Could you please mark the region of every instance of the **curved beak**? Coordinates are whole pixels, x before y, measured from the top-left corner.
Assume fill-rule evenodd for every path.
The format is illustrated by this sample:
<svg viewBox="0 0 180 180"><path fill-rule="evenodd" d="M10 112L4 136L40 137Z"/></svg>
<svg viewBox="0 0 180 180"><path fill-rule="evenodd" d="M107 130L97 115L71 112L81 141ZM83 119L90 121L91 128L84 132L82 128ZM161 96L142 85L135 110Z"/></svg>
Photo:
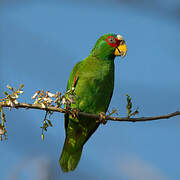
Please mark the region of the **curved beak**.
<svg viewBox="0 0 180 180"><path fill-rule="evenodd" d="M120 56L125 57L127 53L127 47L125 43L125 41L124 41L115 49L114 54L116 56Z"/></svg>

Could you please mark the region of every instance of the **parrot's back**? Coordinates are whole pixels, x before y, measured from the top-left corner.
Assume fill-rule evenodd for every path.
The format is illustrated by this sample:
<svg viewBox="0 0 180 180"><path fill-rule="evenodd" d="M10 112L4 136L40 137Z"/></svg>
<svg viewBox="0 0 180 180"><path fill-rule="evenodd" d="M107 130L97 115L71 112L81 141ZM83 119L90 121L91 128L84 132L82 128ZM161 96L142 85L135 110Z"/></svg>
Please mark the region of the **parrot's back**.
<svg viewBox="0 0 180 180"><path fill-rule="evenodd" d="M101 112L106 112L108 108L111 98L113 92L114 82L114 61L101 60L97 60L97 59L93 57L89 57L75 65L70 75L68 83L67 90L71 89L76 82L75 91L77 98L76 103L71 105L71 108L78 108L80 111L90 113L98 114ZM82 151L83 146L85 143L98 127L100 123L97 123L95 119L88 118L82 117L84 118L74 118L70 115L65 114L65 123L66 137L62 153L60 159L60 164L63 171L66 172L75 169L80 159Z"/></svg>

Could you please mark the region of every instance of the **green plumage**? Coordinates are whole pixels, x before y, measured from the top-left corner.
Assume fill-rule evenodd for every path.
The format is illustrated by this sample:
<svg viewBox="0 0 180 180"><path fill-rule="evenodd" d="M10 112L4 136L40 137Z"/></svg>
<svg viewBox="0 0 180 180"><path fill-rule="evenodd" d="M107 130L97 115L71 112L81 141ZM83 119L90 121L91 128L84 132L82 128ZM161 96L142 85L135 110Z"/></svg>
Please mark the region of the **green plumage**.
<svg viewBox="0 0 180 180"><path fill-rule="evenodd" d="M98 114L101 112L106 112L108 108L112 96L114 85L114 60L115 56L114 53L115 47L111 47L106 41L106 38L110 36L116 37L116 34L105 34L97 41L95 46L92 50L89 56L82 61L76 64L73 69L70 75L67 87L67 90L72 89L74 82L75 78L79 78L78 79L75 89L75 92L78 98L75 104L71 104L71 108L77 108L83 112ZM63 171L66 172L71 171L75 169L80 159L83 147L85 143L98 127L100 123L97 123L95 119L88 118L84 118L74 119L69 115L65 115L65 125L66 137L62 153L60 159L60 164Z"/></svg>

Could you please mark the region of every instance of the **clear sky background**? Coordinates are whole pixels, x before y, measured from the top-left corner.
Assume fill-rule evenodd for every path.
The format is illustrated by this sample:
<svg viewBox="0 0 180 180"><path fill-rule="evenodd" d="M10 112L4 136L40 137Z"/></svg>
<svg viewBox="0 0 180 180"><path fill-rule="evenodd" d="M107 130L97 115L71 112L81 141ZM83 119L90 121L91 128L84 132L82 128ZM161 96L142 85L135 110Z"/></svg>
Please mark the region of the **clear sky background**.
<svg viewBox="0 0 180 180"><path fill-rule="evenodd" d="M150 116L164 114L179 110L180 104L180 2L176 0L127 0L71 1L29 0L25 1L17 0L1 0L0 5L0 95L2 96L7 84L18 88L21 82L25 85L23 97L19 100L23 102L32 103L31 97L36 90L43 89L54 92L59 91L65 91L68 78L73 66L88 55L97 40L102 34L110 32L118 33L124 36L128 47L128 53L125 59L116 58L115 89L109 109L117 108L121 116L126 115L126 93L131 95L135 107L139 107L140 116ZM40 127L45 113L37 110L5 110L8 129L8 140L0 143L0 175L2 180L54 180L58 179L67 180L81 179L108 180L112 179L129 180L180 180L179 166L180 158L180 117L152 122L131 123L121 122L108 122L106 126L102 125L85 145L81 160L75 172L66 174L62 173L58 163L64 140L63 114L55 113L53 117L53 128L49 128L44 141L40 138L41 131Z"/></svg>

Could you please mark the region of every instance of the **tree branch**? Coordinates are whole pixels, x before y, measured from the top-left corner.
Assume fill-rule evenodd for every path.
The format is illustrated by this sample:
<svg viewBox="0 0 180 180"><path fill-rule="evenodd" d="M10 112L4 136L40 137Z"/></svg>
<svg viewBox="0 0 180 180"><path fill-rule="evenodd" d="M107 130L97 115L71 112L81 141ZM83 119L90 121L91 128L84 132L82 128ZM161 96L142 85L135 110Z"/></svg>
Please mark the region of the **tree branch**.
<svg viewBox="0 0 180 180"><path fill-rule="evenodd" d="M151 121L154 120L167 119L176 116L180 116L180 111L178 111L164 115L154 116L148 117L144 117L132 118L124 117L118 118L120 117L114 117L106 115L104 116L104 120L118 121L135 122ZM43 107L39 104L34 104L20 103L16 104L13 106L7 104L3 102L0 102L0 107L7 107L14 108L19 109L17 108L34 109L43 110L48 111L64 113L68 113L74 115L74 112L71 110L67 110L62 108L58 108L53 106L49 106ZM88 113L82 112L78 112L78 115L83 117L87 117L99 120L100 119L100 115Z"/></svg>

